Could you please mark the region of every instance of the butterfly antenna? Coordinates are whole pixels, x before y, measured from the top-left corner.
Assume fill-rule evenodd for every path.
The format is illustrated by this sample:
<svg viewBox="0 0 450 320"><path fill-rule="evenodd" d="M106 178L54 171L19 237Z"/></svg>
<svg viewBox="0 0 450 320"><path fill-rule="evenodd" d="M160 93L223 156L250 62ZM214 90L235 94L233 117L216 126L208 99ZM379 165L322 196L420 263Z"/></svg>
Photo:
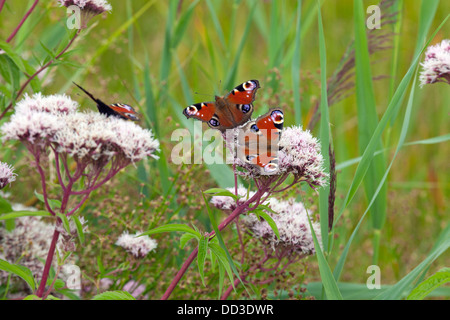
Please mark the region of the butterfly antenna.
<svg viewBox="0 0 450 320"><path fill-rule="evenodd" d="M80 86L74 82L73 83L84 92L93 100L98 103L97 99L90 93Z"/></svg>

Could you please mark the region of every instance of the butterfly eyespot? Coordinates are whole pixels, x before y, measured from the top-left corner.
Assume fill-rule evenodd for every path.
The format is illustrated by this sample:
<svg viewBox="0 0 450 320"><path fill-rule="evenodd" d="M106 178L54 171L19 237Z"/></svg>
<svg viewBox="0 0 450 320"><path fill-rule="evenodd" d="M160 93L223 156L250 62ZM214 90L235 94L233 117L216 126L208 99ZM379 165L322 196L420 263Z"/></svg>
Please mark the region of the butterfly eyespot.
<svg viewBox="0 0 450 320"><path fill-rule="evenodd" d="M243 113L247 113L251 111L251 105L249 104L243 104L245 105L241 105L240 108Z"/></svg>
<svg viewBox="0 0 450 320"><path fill-rule="evenodd" d="M209 124L214 127L216 127L220 125L219 121L217 119L213 118L210 120L209 119Z"/></svg>
<svg viewBox="0 0 450 320"><path fill-rule="evenodd" d="M251 131L255 132L259 132L259 129L256 124L253 124L250 128Z"/></svg>
<svg viewBox="0 0 450 320"><path fill-rule="evenodd" d="M276 124L280 124L284 122L284 117L283 113L279 110L276 110L271 113L271 118L272 118L274 123Z"/></svg>

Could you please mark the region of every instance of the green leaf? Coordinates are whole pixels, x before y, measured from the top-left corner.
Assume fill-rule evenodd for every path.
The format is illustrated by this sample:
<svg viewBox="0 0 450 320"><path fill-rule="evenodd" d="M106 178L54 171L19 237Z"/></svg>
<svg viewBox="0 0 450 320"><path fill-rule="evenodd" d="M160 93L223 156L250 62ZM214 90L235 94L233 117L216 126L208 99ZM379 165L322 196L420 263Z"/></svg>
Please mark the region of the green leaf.
<svg viewBox="0 0 450 320"><path fill-rule="evenodd" d="M180 246L183 250L184 249L188 241L190 241L192 239L197 239L197 237L189 233L184 233L180 238Z"/></svg>
<svg viewBox="0 0 450 320"><path fill-rule="evenodd" d="M85 238L85 236L83 230L83 226L81 222L77 216L72 216L72 218L75 223L76 228L78 237L81 245L82 243L83 245Z"/></svg>
<svg viewBox="0 0 450 320"><path fill-rule="evenodd" d="M445 284L450 282L450 268L447 267L440 270L425 280L421 283L408 295L407 300L423 300L427 296L434 290L439 287Z"/></svg>
<svg viewBox="0 0 450 320"><path fill-rule="evenodd" d="M321 11L319 2L317 2L319 39L319 51L321 74L321 89L320 110L321 114L320 123L320 138L321 150L324 160L325 171L329 173L330 171L329 151L330 141L330 126L328 101L327 82L327 65L326 46ZM329 201L330 186L327 185L319 189L319 207L320 223L322 243L324 251L328 253L329 243L328 245L329 215L328 207Z"/></svg>
<svg viewBox="0 0 450 320"><path fill-rule="evenodd" d="M63 226L65 230L68 234L71 234L70 225L68 218L63 214L61 213L56 213L56 214L61 220L63 224Z"/></svg>
<svg viewBox="0 0 450 320"><path fill-rule="evenodd" d="M240 198L237 196L232 192L226 189L220 188L212 188L207 190L203 192L207 194L213 194L216 196L227 196L231 197L236 200L237 200Z"/></svg>
<svg viewBox="0 0 450 320"><path fill-rule="evenodd" d="M36 295L29 295L24 298L22 299L25 300L42 300L42 298L41 298Z"/></svg>
<svg viewBox="0 0 450 320"><path fill-rule="evenodd" d="M167 224L169 225L164 225L145 232L139 235L140 236L148 235L167 232L185 232L191 234L197 238L198 239L199 239L203 236L201 234L190 227L186 225L182 224Z"/></svg>
<svg viewBox="0 0 450 320"><path fill-rule="evenodd" d="M20 86L20 73L19 69L12 59L6 55L0 55L0 75L5 81L11 85L11 99L15 94L15 92L17 92Z"/></svg>
<svg viewBox="0 0 450 320"><path fill-rule="evenodd" d="M36 288L36 286L32 271L25 267L20 265L12 264L4 260L0 259L0 270L6 271L16 275L21 278L29 285L33 292Z"/></svg>
<svg viewBox="0 0 450 320"><path fill-rule="evenodd" d="M19 217L30 216L52 216L49 212L43 211L13 211L15 212L11 212L4 214L0 215L0 220L14 219Z"/></svg>
<svg viewBox="0 0 450 320"><path fill-rule="evenodd" d="M47 199L48 202L51 209L60 208L61 206L61 201L54 199ZM38 199L40 201L43 203L45 203L45 200L42 194L40 194L35 190L34 194Z"/></svg>
<svg viewBox="0 0 450 320"><path fill-rule="evenodd" d="M217 257L219 264L219 277L220 275L220 266L225 269L228 275L230 282L233 283L233 272L228 261L227 255L225 251L219 244L215 243L211 243L210 242L209 247L212 253ZM222 280L223 282L223 277Z"/></svg>
<svg viewBox="0 0 450 320"><path fill-rule="evenodd" d="M107 291L105 292L97 295L92 298L92 300L136 300L131 294L125 291Z"/></svg>
<svg viewBox="0 0 450 320"><path fill-rule="evenodd" d="M185 32L188 28L187 29L188 24L190 21L195 8L200 0L194 0L189 6L189 7L182 11L182 13L173 32L173 37L171 43L172 49L176 48L182 39Z"/></svg>
<svg viewBox="0 0 450 320"><path fill-rule="evenodd" d="M12 207L8 200L4 199L5 198L0 197L0 220L2 220L2 217L4 213L9 213L13 211ZM5 226L6 230L10 231L14 230L15 226L15 220L13 219L7 219L5 222Z"/></svg>
<svg viewBox="0 0 450 320"><path fill-rule="evenodd" d="M236 268L231 256L226 247L224 241L218 228L217 222L207 201L204 193L202 191L202 194L207 210L209 218L215 232L215 236L217 237L219 243L219 247L222 248L222 251L225 255L227 259L228 263L224 266L227 270L228 272L228 268L232 268L231 269L236 276L240 281L247 291L246 287L240 278L239 274ZM232 275L229 273L231 283L233 283ZM210 247L212 251L213 245L211 242ZM220 257L223 258L223 256ZM223 261L222 258L221 261Z"/></svg>
<svg viewBox="0 0 450 320"><path fill-rule="evenodd" d="M294 52L291 65L291 73L293 89L294 108L295 114L295 123L300 126L302 118L300 87L300 81L301 59L301 12L302 2L298 0L297 5L297 15L296 24L295 43Z"/></svg>
<svg viewBox="0 0 450 320"><path fill-rule="evenodd" d="M208 248L208 239L206 236L202 236L199 241L198 249L198 253L197 260L199 272L203 285L206 286L205 284L204 277L204 266L206 259Z"/></svg>
<svg viewBox="0 0 450 320"><path fill-rule="evenodd" d="M367 29L365 12L362 1L354 0L355 57L356 79L356 90L358 117L358 139L360 152L363 153L369 142L378 124L378 119L376 109L375 95L372 83L372 74L370 66L369 50L366 32ZM371 199L375 193L376 187L384 173L385 169L385 162L384 155L382 154L374 156L364 179L364 187L367 199ZM376 230L381 230L386 220L387 194L387 189L386 184L383 184L381 189L376 197L371 210L372 227ZM377 264L379 252L379 238L380 232L375 232L373 246L373 264ZM377 149L382 149L381 136L376 146Z"/></svg>
<svg viewBox="0 0 450 320"><path fill-rule="evenodd" d="M5 199L0 197L0 214L7 213L9 213L13 211L12 207L8 200Z"/></svg>
<svg viewBox="0 0 450 320"><path fill-rule="evenodd" d="M440 256L447 251L450 246L450 223L442 232L428 256L415 268L398 282L387 290L378 295L375 299L380 300L395 300L400 299L411 290L413 284L416 279L429 268L430 264L436 260Z"/></svg>
<svg viewBox="0 0 450 320"><path fill-rule="evenodd" d="M257 209L251 212L255 213L257 216L261 216L269 225L277 237L279 240L280 238L279 231L277 226L275 222L272 217L268 214L262 209Z"/></svg>

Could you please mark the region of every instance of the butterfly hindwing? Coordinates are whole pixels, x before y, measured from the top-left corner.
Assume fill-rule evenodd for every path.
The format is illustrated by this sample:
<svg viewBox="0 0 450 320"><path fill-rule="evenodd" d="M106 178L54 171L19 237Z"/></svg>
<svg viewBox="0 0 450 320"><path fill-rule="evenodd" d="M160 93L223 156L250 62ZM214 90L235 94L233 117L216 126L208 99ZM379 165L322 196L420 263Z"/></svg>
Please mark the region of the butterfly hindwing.
<svg viewBox="0 0 450 320"><path fill-rule="evenodd" d="M283 112L279 109L271 109L268 113L260 117L253 121L251 121L241 128L238 135L238 157L244 162L251 164L260 170L261 174L274 174L278 169L278 152L279 148L278 144L283 126L284 120Z"/></svg>
<svg viewBox="0 0 450 320"><path fill-rule="evenodd" d="M135 121L139 120L138 115L138 114L134 109L134 108L126 104L118 103L109 106L109 108L113 110L116 114L125 119Z"/></svg>

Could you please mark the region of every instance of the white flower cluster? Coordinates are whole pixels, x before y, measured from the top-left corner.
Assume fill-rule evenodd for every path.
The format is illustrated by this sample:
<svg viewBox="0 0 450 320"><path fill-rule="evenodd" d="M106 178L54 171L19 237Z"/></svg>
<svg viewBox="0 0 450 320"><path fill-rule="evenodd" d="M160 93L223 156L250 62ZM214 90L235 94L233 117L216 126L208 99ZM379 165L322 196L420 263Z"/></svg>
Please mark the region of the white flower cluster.
<svg viewBox="0 0 450 320"><path fill-rule="evenodd" d="M241 216L241 221L256 237L267 241L270 246L273 250L288 250L299 253L307 254L311 254L315 253L313 238L308 220L308 214L303 204L292 201L281 201L271 198L269 206L275 213L267 211L266 213L272 217L276 224L279 232L280 238L278 239L271 227L265 220L259 220L254 213ZM221 210L234 210L236 207L236 201L230 196L213 196L210 201L212 205ZM247 197L247 189L239 185L238 194L241 197L239 203L246 201ZM315 234L321 244L321 235L319 223L311 221ZM249 199L255 194L251 191L248 197ZM234 193L234 188L226 189Z"/></svg>
<svg viewBox="0 0 450 320"><path fill-rule="evenodd" d="M138 236L143 232L138 232L134 235L130 235L126 230L119 237L117 241L116 240L116 245L123 247L127 251L133 255L137 258L142 258L146 256L150 252L156 249L157 245L156 241L147 236Z"/></svg>
<svg viewBox="0 0 450 320"><path fill-rule="evenodd" d="M311 135L310 131L304 130L299 126L287 127L282 131L279 144L280 150L278 154L280 171L285 172L293 173L302 177L306 178L309 183L316 186L324 186L327 182L328 175L324 170L324 160L320 151L321 147L319 141Z"/></svg>
<svg viewBox="0 0 450 320"><path fill-rule="evenodd" d="M232 211L237 208L236 203L236 202L232 197L228 196L213 196L210 201L212 205L219 209L224 210L228 210ZM250 191L246 190L248 189L242 186L238 186L238 194L239 198L238 203L239 205L243 203L247 200L251 198L255 193L256 192ZM234 194L235 192L234 188L228 188L226 189ZM247 198L247 194L248 192L248 197Z"/></svg>
<svg viewBox="0 0 450 320"><path fill-rule="evenodd" d="M101 159L108 159L117 155L122 156L132 162L136 162L141 160L148 156L158 158L153 154L159 147L159 142L153 138L150 130L144 129L132 122L123 120L114 116L109 117L95 112L77 113L65 118L66 122L63 128L54 135L52 141L57 147L57 152L62 153L66 153L79 160L90 158L95 161Z"/></svg>
<svg viewBox="0 0 450 320"><path fill-rule="evenodd" d="M39 259L45 260L47 256L54 229L54 227L40 220L40 217L23 217L15 219L15 228L10 232L3 228L0 228L0 258L12 263L16 263L20 260L20 265L24 266L30 269L36 278L40 278L43 270L43 264ZM8 274L7 272L0 271L0 282L4 282L7 278ZM36 209L30 208L22 206L16 206L14 210L25 210L32 211Z"/></svg>
<svg viewBox="0 0 450 320"><path fill-rule="evenodd" d="M80 13L79 22L81 22L78 28L86 29L89 21L94 17L105 12L109 12L112 10L112 6L105 0L58 0L61 6L67 7L76 6L80 9Z"/></svg>
<svg viewBox="0 0 450 320"><path fill-rule="evenodd" d="M62 6L68 7L74 5L78 6L80 9L93 11L95 12L99 12L96 14L104 13L102 12L108 11L108 12L112 10L112 6L105 0L58 0Z"/></svg>
<svg viewBox="0 0 450 320"><path fill-rule="evenodd" d="M272 218L276 224L281 238L277 238L270 225L264 220L259 220L254 214L250 214L241 218L244 224L256 237L267 241L270 246L273 250L289 251L301 254L314 254L315 250L313 238L308 220L308 215L306 210L302 203L298 203L293 201L279 201L271 198L269 207L278 214L267 212ZM321 244L321 236L319 223L311 221L315 234Z"/></svg>
<svg viewBox="0 0 450 320"><path fill-rule="evenodd" d="M0 161L0 189L2 189L7 185L16 180L17 173L16 175L14 172L14 168L6 163Z"/></svg>
<svg viewBox="0 0 450 320"><path fill-rule="evenodd" d="M110 160L114 156L119 156L130 162L136 162L148 156L155 157L154 153L159 147L159 141L154 139L150 130L144 129L134 123L113 116L109 117L95 112L77 113L78 104L65 95L55 95L46 97L36 93L33 97L26 96L16 107L16 112L11 117L9 122L4 124L0 129L4 140L19 140L34 148L46 149L51 143L58 153L65 153L72 156L77 160L84 161Z"/></svg>
<svg viewBox="0 0 450 320"><path fill-rule="evenodd" d="M431 84L437 82L446 82L450 84L450 40L447 39L433 46L428 47L425 56L425 60L421 64L423 68L420 77L420 85L421 87L427 84Z"/></svg>

